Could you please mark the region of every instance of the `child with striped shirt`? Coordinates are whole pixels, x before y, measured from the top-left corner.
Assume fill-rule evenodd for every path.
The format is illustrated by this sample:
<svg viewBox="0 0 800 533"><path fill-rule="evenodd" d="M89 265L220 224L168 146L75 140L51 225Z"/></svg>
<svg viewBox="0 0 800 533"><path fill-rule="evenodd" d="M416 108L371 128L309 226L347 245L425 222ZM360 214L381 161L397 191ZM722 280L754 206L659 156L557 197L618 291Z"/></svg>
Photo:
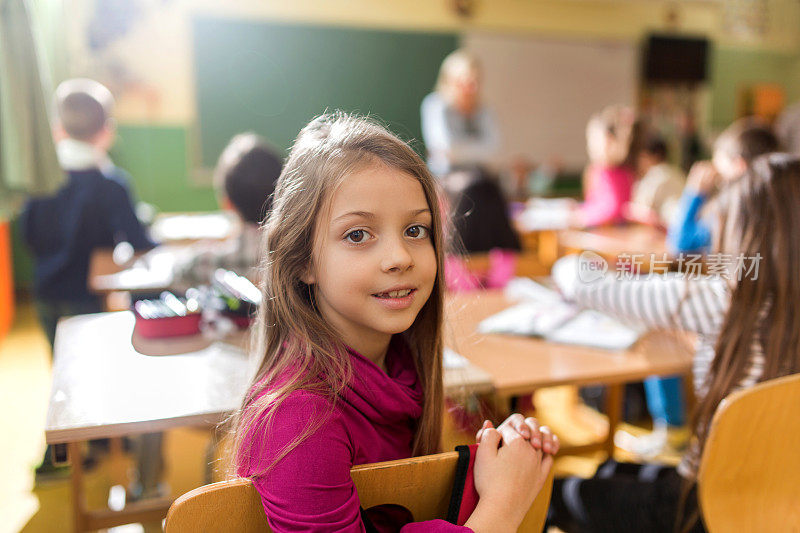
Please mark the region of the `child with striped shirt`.
<svg viewBox="0 0 800 533"><path fill-rule="evenodd" d="M565 259L555 265L553 276L564 294L580 305L601 311L624 321L635 322L653 328L686 330L698 335L694 363L694 385L698 401L691 427L693 434L690 446L677 469L652 465L619 464L608 460L591 479L570 478L555 481L550 521L564 531L672 531L676 520L693 531L703 531L693 490L681 490L693 488L712 417L720 402L734 391L749 388L759 382L800 371L800 317L795 308L800 297L800 251L796 237L800 229L800 158L783 154L772 154L758 158L741 178L727 186L719 203L726 208L717 221L713 249L719 258L728 258L728 268L716 276L663 275L627 280L602 279L591 283L580 283L574 258Z"/></svg>

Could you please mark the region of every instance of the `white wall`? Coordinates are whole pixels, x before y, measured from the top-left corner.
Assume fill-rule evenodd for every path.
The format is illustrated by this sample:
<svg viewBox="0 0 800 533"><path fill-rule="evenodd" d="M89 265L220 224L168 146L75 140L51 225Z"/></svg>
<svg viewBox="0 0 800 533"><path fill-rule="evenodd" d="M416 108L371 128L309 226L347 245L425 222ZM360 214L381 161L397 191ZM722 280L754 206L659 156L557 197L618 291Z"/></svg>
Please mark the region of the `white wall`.
<svg viewBox="0 0 800 533"><path fill-rule="evenodd" d="M463 37L463 44L480 58L484 73L484 100L495 113L502 135L502 151L499 155L505 162L518 154L536 162L545 162L551 156L560 156L566 168L581 168L586 161L585 130L588 117L610 103L635 104L638 75L638 48L636 44L622 41L583 41L470 32Z"/></svg>

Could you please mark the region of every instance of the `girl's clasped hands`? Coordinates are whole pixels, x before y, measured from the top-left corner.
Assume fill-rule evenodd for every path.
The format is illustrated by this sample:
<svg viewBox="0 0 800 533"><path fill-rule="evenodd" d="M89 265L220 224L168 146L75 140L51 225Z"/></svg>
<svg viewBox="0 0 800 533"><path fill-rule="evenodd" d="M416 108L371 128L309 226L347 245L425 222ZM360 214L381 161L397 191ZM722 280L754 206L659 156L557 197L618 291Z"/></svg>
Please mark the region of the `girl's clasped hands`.
<svg viewBox="0 0 800 533"><path fill-rule="evenodd" d="M480 498L478 505L465 525L476 531L516 531L546 480L553 463L553 457L559 451L560 441L547 426L540 426L536 418L513 414L495 429L487 419L475 437L479 445L477 450L474 475L475 486Z"/></svg>

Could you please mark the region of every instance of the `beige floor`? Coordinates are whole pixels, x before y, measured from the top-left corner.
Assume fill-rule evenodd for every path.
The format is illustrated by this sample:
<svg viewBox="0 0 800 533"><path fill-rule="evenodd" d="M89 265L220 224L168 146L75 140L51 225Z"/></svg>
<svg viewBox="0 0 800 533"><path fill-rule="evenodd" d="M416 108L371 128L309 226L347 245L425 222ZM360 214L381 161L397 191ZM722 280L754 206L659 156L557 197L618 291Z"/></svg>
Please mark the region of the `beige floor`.
<svg viewBox="0 0 800 533"><path fill-rule="evenodd" d="M18 531L39 508L38 498L31 492L34 484L33 469L41 459L44 448L44 436L43 432L49 391L50 358L47 340L37 325L30 305L19 305L14 326L6 338L0 342L0 404L4 417L4 438L0 438L0 517L0 531Z"/></svg>
<svg viewBox="0 0 800 533"><path fill-rule="evenodd" d="M36 321L32 306L23 302L18 308L15 324L8 336L0 342L0 403L3 407L6 438L0 439L0 533L21 531L26 533L71 531L71 497L67 478L53 479L35 485L33 472L44 451L44 427L50 383L50 365L49 346ZM539 418L552 427L564 441L578 444L592 441L602 435L607 426L603 416L579 404L574 388L563 387L538 392L535 401ZM167 461L166 481L174 497L204 483L205 454L210 435L207 429L183 428L166 433L164 450ZM126 482L124 473L130 466L130 458L125 456L117 460L105 459L87 475L87 497L92 508L105 505L111 486ZM557 474L590 475L602 458L602 454L582 457L564 457L557 462ZM460 433L447 420L444 438L444 449L450 449L457 444L473 442L473 433ZM673 454L663 458L672 463L677 457ZM644 429L631 426L630 431L641 433ZM119 531L142 531L140 526ZM159 529L158 524L148 526L147 531Z"/></svg>

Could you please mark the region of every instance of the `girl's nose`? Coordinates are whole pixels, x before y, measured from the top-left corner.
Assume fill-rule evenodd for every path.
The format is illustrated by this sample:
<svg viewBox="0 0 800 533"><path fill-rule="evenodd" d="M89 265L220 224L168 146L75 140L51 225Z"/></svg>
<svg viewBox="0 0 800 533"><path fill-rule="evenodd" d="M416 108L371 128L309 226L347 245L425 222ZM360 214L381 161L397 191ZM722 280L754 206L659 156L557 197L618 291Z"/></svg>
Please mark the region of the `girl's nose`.
<svg viewBox="0 0 800 533"><path fill-rule="evenodd" d="M402 272L413 266L413 258L404 241L400 240L389 243L383 257L381 266L383 271L387 272L398 271Z"/></svg>

